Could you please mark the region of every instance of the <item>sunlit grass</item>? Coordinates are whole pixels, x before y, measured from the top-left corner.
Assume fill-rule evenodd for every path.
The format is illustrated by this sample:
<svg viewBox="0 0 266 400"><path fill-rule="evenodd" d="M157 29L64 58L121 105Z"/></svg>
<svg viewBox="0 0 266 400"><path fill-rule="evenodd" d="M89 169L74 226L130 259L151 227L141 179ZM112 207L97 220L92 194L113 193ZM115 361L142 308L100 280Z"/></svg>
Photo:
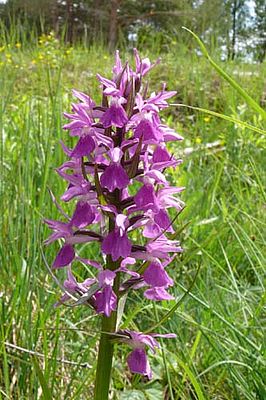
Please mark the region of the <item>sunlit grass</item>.
<svg viewBox="0 0 266 400"><path fill-rule="evenodd" d="M164 342L163 352L152 359L155 381L147 383L137 377L132 378L124 366L126 354L119 346L116 350L113 388L114 398L159 399L265 399L264 368L262 353L263 334L265 327L265 286L264 279L265 257L265 139L262 135L220 119L191 110L173 107L164 118L185 137L183 144L174 144L171 150L185 161L179 171L169 171L174 182L187 188L181 197L188 205L176 224L177 228L188 224L179 236L186 251L168 271L176 281L175 293L177 300L186 292L199 268L195 284L174 315L160 330L177 333L177 340ZM72 87L79 89L99 100L98 84L95 78L96 71L110 77L113 60L103 48L94 46L87 50L81 45L70 49L49 37L29 46L14 35L10 45L5 41L0 56L1 116L1 194L2 198L1 239L1 270L0 297L1 329L0 398L21 399L38 399L44 389L41 383L43 377L52 398L67 399L87 399L92 397L95 367L98 324L88 308L52 308L61 292L48 274L41 256L42 243L48 233L42 224L42 217L59 218L48 193L48 186L59 199L64 189L54 170L65 159L58 140L65 139L70 144L70 140L61 128L63 122L62 111L70 109ZM250 110L239 95L217 75L203 58L183 49L180 56L177 47L164 56L161 64L152 74L151 89L158 90L162 82L167 81L169 89L178 91L175 102L208 109L240 119L261 129L265 128L260 117ZM123 321L124 326L145 330L156 323L156 318L162 317L173 304L164 302L156 306L156 312L137 292L132 298ZM225 70L230 73L258 103L263 97L266 65L224 64ZM42 378L29 353L9 347L8 343L44 354L36 359L43 372ZM44 249L47 260L51 263L55 255L55 247ZM88 363L89 367L65 364L61 359L79 363ZM59 271L58 277L64 280L64 271Z"/></svg>

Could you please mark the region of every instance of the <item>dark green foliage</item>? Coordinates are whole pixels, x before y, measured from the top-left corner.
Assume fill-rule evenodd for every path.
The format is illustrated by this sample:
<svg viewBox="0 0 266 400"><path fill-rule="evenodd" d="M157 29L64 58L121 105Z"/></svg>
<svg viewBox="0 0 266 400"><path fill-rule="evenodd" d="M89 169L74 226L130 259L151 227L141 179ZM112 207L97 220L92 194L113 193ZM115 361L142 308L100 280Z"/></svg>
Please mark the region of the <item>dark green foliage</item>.
<svg viewBox="0 0 266 400"><path fill-rule="evenodd" d="M256 38L255 40L257 56L259 61L262 62L265 60L266 54L266 2L263 0L255 0L255 24L254 22L255 28Z"/></svg>
<svg viewBox="0 0 266 400"><path fill-rule="evenodd" d="M190 45L191 40L181 29L182 25L192 30L202 37L206 43L220 53L221 57L230 60L236 57L243 58L253 55L256 60L263 61L265 54L265 19L266 11L265 0L257 0L253 3L247 0L146 0L24 0L8 0L5 5L0 3L0 13L2 22L9 35L11 27L16 25L18 38L26 34L30 40L32 28L36 30L38 34L54 31L57 37L62 37L67 42L71 43L83 41L87 46L96 41L107 46L112 50L116 47L132 47L157 49L161 52L168 51L173 43Z"/></svg>

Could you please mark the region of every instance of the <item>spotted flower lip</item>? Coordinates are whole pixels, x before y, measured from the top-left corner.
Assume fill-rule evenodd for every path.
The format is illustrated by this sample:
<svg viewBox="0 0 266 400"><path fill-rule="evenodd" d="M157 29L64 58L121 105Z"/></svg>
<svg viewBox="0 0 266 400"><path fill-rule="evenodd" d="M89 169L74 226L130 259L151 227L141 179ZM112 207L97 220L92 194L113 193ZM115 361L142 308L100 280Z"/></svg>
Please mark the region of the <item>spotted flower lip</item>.
<svg viewBox="0 0 266 400"><path fill-rule="evenodd" d="M66 303L89 305L95 312L109 318L117 310L119 301L132 291L140 291L146 301L165 301L173 299L171 289L174 284L170 264L174 257L183 251L178 240L174 240L173 215L179 214L184 208L184 203L179 197L184 189L180 186L171 186L167 173L167 168L177 168L182 161L170 152L168 142L182 140L182 136L171 127L166 125L160 115L160 111L168 108L168 100L177 93L167 89L164 83L158 92L150 93L144 77L161 61L152 62L147 58L141 59L138 51L134 48L135 66L122 62L118 50L115 56L115 62L110 78L97 74L102 100L98 105L88 94L74 89L72 93L75 98L70 111L63 114L67 121L62 128L70 135L72 144L61 142L62 149L67 160L55 170L66 185L64 190L60 195L61 204L52 196L53 201L64 220L45 219L45 223L52 232L45 242L46 245L59 241L60 247L52 265L56 275L58 269L66 270L66 278L62 286L65 292L55 306ZM154 353L159 346L157 337L174 338L174 334L163 335L125 330L116 332L122 336L121 341L131 346L132 350L126 359L130 372L152 377L152 373L147 354L147 350ZM89 248L93 241L93 257L89 258L87 252ZM86 278L89 269L93 275Z"/></svg>

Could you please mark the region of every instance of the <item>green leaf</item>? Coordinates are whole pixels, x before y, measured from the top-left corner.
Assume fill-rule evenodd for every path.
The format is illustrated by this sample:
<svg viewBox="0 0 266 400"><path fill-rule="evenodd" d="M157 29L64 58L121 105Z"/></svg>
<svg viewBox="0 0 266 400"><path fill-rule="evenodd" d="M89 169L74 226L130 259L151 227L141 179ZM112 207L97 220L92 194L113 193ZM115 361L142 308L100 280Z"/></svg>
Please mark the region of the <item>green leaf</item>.
<svg viewBox="0 0 266 400"><path fill-rule="evenodd" d="M223 119L251 130L261 134L266 135L266 131L262 129L256 127L245 122L229 116L206 109L198 107L191 106L180 103L172 103L171 106L182 107L184 107L198 111Z"/></svg>
<svg viewBox="0 0 266 400"><path fill-rule="evenodd" d="M176 357L178 363L182 368L185 372L194 388L197 395L198 400L205 400L205 396L204 396L199 383L197 379L186 363L185 363L175 354L174 353L175 359Z"/></svg>
<svg viewBox="0 0 266 400"><path fill-rule="evenodd" d="M261 115L263 119L266 119L266 111L252 98L249 95L235 80L231 77L217 64L215 62L210 56L205 46L198 36L192 31L186 27L182 27L187 31L195 38L198 43L203 54L208 60L210 63L223 78L240 94L242 98L244 98L247 104L253 109Z"/></svg>
<svg viewBox="0 0 266 400"><path fill-rule="evenodd" d="M146 398L143 392L142 392L138 390L131 390L123 392L120 396L120 400L145 400Z"/></svg>
<svg viewBox="0 0 266 400"><path fill-rule="evenodd" d="M43 395L44 400L51 400L53 399L52 394L49 388L44 375L39 365L38 361L36 357L33 357L33 365L38 378L42 389Z"/></svg>
<svg viewBox="0 0 266 400"><path fill-rule="evenodd" d="M150 400L154 400L163 399L164 397L163 389L151 388L145 391L146 398Z"/></svg>
<svg viewBox="0 0 266 400"><path fill-rule="evenodd" d="M192 360L194 357L200 341L202 334L201 330L198 330L198 332L194 342L192 348L190 352L190 359ZM186 380L186 372L183 377L182 381L183 385Z"/></svg>
<svg viewBox="0 0 266 400"><path fill-rule="evenodd" d="M126 294L120 298L118 302L117 311L117 316L116 331L117 331L120 325L124 314L124 310L127 298L127 294Z"/></svg>

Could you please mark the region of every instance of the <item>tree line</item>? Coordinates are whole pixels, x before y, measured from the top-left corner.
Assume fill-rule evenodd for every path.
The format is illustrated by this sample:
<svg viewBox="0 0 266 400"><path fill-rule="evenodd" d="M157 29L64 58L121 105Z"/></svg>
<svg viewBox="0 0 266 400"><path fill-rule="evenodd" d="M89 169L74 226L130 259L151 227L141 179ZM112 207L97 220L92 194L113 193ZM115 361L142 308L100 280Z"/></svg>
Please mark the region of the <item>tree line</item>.
<svg viewBox="0 0 266 400"><path fill-rule="evenodd" d="M189 39L180 27L185 26L194 31L210 44L221 50L222 57L232 60L236 58L250 55L256 60L262 62L266 55L266 0L7 0L5 4L0 5L0 17L8 30L13 22L20 23L23 29L26 20L28 26L35 26L38 32L53 30L58 35L64 35L65 40L72 43L79 40L84 40L88 43L99 40L112 50L119 44L125 45L142 43L148 45L152 42L163 50L172 42L186 43Z"/></svg>

